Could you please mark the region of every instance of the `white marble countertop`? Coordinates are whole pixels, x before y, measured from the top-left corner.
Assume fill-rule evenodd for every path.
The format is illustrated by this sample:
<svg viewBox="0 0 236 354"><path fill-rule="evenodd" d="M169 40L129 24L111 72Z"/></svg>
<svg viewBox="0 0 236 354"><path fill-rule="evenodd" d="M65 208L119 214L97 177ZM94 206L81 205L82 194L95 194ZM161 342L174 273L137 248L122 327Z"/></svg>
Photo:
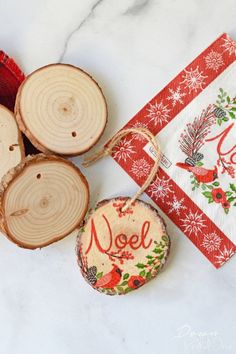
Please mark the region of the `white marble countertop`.
<svg viewBox="0 0 236 354"><path fill-rule="evenodd" d="M159 277L141 289L123 297L107 297L92 290L84 281L77 266L74 249L76 239L70 237L39 251L29 251L18 248L4 237L0 237L0 354L113 354L166 353L170 354L187 353L236 353L235 307L236 287L235 257L219 270L215 269L179 230L168 219L168 228L173 244L168 265ZM236 6L235 0L98 0L0 0L0 47L21 64L26 73L48 63L61 61L78 65L93 75L101 85L108 100L109 112L109 123L101 143L123 126L144 104L222 32L231 32L235 26ZM135 184L128 176L110 157L83 172L91 184L92 204L96 201L122 193L131 195L137 188ZM75 159L80 165L81 159Z"/></svg>

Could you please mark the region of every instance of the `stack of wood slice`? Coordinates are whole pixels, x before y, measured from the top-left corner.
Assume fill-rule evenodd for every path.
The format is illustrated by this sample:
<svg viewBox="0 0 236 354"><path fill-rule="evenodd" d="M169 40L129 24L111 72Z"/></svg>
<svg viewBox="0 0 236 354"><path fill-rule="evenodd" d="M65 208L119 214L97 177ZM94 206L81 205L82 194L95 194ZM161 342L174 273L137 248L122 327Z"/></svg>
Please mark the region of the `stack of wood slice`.
<svg viewBox="0 0 236 354"><path fill-rule="evenodd" d="M26 157L23 161L5 175L2 180L0 192L0 225L2 230L7 236L11 240L21 247L32 249L44 247L63 238L71 233L79 226L87 211L89 200L89 189L87 181L78 168L71 162L57 156L50 155L38 154L38 155Z"/></svg>
<svg viewBox="0 0 236 354"><path fill-rule="evenodd" d="M12 112L5 107L0 104L0 180L8 171L8 170L14 167L19 163L20 163L25 156L24 147L22 138L21 133L18 128L15 118Z"/></svg>
<svg viewBox="0 0 236 354"><path fill-rule="evenodd" d="M30 75L21 83L16 97L15 108L15 115L5 107L0 106L0 176L1 180L0 189L0 229L11 240L21 247L32 249L44 247L69 235L76 233L87 211L89 202L89 187L86 179L74 164L59 155L72 156L81 154L89 149L97 142L105 127L107 120L107 105L103 94L100 88L93 78L82 70L74 66L62 64L52 64L37 70ZM24 148L21 132L28 138L35 148L43 152L33 156L25 157Z"/></svg>
<svg viewBox="0 0 236 354"><path fill-rule="evenodd" d="M107 105L103 94L100 88L93 78L82 70L74 66L63 64L52 64L39 69L34 72L26 78L19 88L16 100L15 109L15 114L19 127L37 149L45 153L54 153L62 155L73 156L81 154L87 151L97 142L104 130L107 120Z"/></svg>

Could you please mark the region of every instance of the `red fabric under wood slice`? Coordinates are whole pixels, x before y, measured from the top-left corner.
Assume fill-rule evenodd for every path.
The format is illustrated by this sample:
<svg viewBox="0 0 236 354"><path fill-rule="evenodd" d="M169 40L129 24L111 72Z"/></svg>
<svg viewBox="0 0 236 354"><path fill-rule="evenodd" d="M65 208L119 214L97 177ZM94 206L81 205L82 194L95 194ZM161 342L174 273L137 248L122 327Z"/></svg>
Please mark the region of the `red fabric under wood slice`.
<svg viewBox="0 0 236 354"><path fill-rule="evenodd" d="M16 95L19 87L25 78L25 75L13 59L8 56L5 52L1 50L0 53L0 103L8 108L12 111L14 111L14 107L15 103ZM23 137L26 153L27 154L34 154L38 152L32 145L25 136Z"/></svg>

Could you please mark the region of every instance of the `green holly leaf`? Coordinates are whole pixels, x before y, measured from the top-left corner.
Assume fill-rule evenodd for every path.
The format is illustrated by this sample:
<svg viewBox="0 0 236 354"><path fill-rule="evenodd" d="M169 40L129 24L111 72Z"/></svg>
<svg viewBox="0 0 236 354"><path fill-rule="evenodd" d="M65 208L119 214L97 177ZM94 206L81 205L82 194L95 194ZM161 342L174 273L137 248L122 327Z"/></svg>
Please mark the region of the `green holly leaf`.
<svg viewBox="0 0 236 354"><path fill-rule="evenodd" d="M152 265L154 262L154 258L153 260L149 260L147 263L148 265Z"/></svg>
<svg viewBox="0 0 236 354"><path fill-rule="evenodd" d="M128 284L128 282L127 281L123 281L120 285L120 286L124 286Z"/></svg>
<svg viewBox="0 0 236 354"><path fill-rule="evenodd" d="M140 276L145 277L146 273L145 269L144 271L143 269L139 274Z"/></svg>
<svg viewBox="0 0 236 354"><path fill-rule="evenodd" d="M230 203L236 199L235 197L231 197L226 200Z"/></svg>
<svg viewBox="0 0 236 354"><path fill-rule="evenodd" d="M236 111L236 107L232 107L231 110L232 111Z"/></svg>
<svg viewBox="0 0 236 354"><path fill-rule="evenodd" d="M227 208L224 209L225 214L228 214L229 213L229 209Z"/></svg>
<svg viewBox="0 0 236 354"><path fill-rule="evenodd" d="M129 274L127 273L125 273L123 277L123 280L125 280L129 278Z"/></svg>
<svg viewBox="0 0 236 354"><path fill-rule="evenodd" d="M230 102L230 97L228 95L226 98L227 103L229 104Z"/></svg>
<svg viewBox="0 0 236 354"><path fill-rule="evenodd" d="M196 190L195 189L195 187L192 187L192 191Z"/></svg>
<svg viewBox="0 0 236 354"><path fill-rule="evenodd" d="M212 196L211 192L210 192L207 191L202 193L205 197L210 198L212 198Z"/></svg>
<svg viewBox="0 0 236 354"><path fill-rule="evenodd" d="M234 113L230 111L229 114L232 119L236 119L236 117Z"/></svg>
<svg viewBox="0 0 236 354"><path fill-rule="evenodd" d="M213 203L214 202L213 198L209 198L208 200L208 204Z"/></svg>
<svg viewBox="0 0 236 354"><path fill-rule="evenodd" d="M230 189L235 192L236 192L236 186L234 184L230 184Z"/></svg>
<svg viewBox="0 0 236 354"><path fill-rule="evenodd" d="M199 167L204 165L204 163L200 161L199 162L198 161L196 165L199 166Z"/></svg>
<svg viewBox="0 0 236 354"><path fill-rule="evenodd" d="M118 291L123 293L124 289L123 290L122 286L118 286L120 285L116 286L116 287Z"/></svg>
<svg viewBox="0 0 236 354"><path fill-rule="evenodd" d="M224 117L221 119L225 122L229 121L229 118L228 117Z"/></svg>
<svg viewBox="0 0 236 354"><path fill-rule="evenodd" d="M222 120L219 118L217 119L217 123L220 127L222 123Z"/></svg>
<svg viewBox="0 0 236 354"><path fill-rule="evenodd" d="M207 189L205 188L207 188L205 184L202 184L202 189L205 190Z"/></svg>
<svg viewBox="0 0 236 354"><path fill-rule="evenodd" d="M145 265L141 263L139 263L135 265L137 266L135 267L140 268L145 268Z"/></svg>
<svg viewBox="0 0 236 354"><path fill-rule="evenodd" d="M157 254L158 254L162 252L162 250L158 248L156 248L152 251Z"/></svg>
<svg viewBox="0 0 236 354"><path fill-rule="evenodd" d="M163 234L162 239L165 243L169 243L169 239L165 234L164 236Z"/></svg>
<svg viewBox="0 0 236 354"><path fill-rule="evenodd" d="M125 290L125 293L127 293L133 290L132 289L132 288L127 287Z"/></svg>
<svg viewBox="0 0 236 354"><path fill-rule="evenodd" d="M147 271L146 278L149 279L153 276L152 275L150 271L148 273Z"/></svg>
<svg viewBox="0 0 236 354"><path fill-rule="evenodd" d="M103 272L99 272L101 273L97 273L96 278L99 279L103 276Z"/></svg>
<svg viewBox="0 0 236 354"><path fill-rule="evenodd" d="M219 186L220 184L220 183L216 181L214 182L213 183L214 186Z"/></svg>
<svg viewBox="0 0 236 354"><path fill-rule="evenodd" d="M233 206L236 206L236 203L234 203Z"/></svg>
<svg viewBox="0 0 236 354"><path fill-rule="evenodd" d="M226 191L225 195L226 193L226 196L231 196L233 193L234 192Z"/></svg>
<svg viewBox="0 0 236 354"><path fill-rule="evenodd" d="M212 190L213 188L213 186L211 185L206 185L208 189Z"/></svg>
<svg viewBox="0 0 236 354"><path fill-rule="evenodd" d="M146 258L149 259L153 259L153 256L149 255L147 255Z"/></svg>

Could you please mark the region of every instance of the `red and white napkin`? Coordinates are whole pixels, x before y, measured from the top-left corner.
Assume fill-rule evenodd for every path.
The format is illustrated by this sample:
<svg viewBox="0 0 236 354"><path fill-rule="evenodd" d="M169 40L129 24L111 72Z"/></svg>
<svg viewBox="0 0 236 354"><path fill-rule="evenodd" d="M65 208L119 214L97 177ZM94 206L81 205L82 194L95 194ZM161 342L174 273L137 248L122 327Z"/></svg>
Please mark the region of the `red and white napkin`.
<svg viewBox="0 0 236 354"><path fill-rule="evenodd" d="M135 115L125 127L146 127L157 137L162 149L163 154L160 168L157 176L149 187L146 192L152 199L198 248L216 268L221 267L236 251L236 233L235 229L236 215L236 82L236 43L227 34L223 34L203 52ZM135 134L131 134L120 142L112 156L140 186L143 183L150 171L153 163L154 155L152 148L143 138Z"/></svg>

